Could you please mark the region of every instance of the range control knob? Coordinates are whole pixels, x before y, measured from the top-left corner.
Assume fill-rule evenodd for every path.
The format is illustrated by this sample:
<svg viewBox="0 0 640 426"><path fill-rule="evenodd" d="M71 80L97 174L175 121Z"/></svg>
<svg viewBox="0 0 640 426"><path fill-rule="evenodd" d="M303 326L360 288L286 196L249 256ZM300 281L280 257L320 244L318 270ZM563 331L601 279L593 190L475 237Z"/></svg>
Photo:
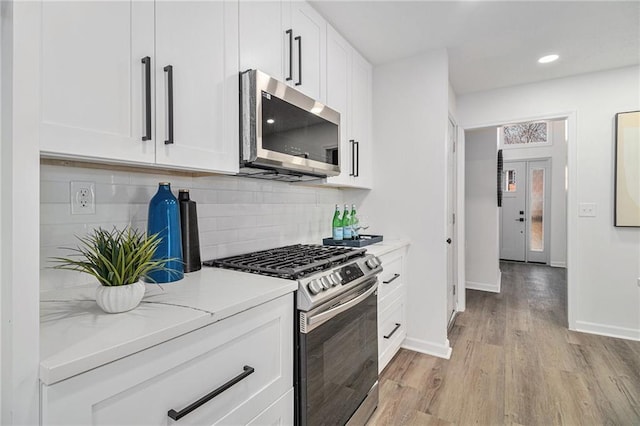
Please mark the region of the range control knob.
<svg viewBox="0 0 640 426"><path fill-rule="evenodd" d="M321 283L317 280L313 280L307 286L312 295L313 295L317 294L323 290L323 287Z"/></svg>
<svg viewBox="0 0 640 426"><path fill-rule="evenodd" d="M327 276L320 278L321 283L325 290L330 288L332 287L332 283L329 277Z"/></svg>
<svg viewBox="0 0 640 426"><path fill-rule="evenodd" d="M342 283L342 279L341 275L337 272L335 272L331 274L331 279L332 277L334 284L332 285L336 286Z"/></svg>
<svg viewBox="0 0 640 426"><path fill-rule="evenodd" d="M368 266L369 268L370 269L375 269L377 265L375 259L376 258L371 258L366 261L367 268Z"/></svg>

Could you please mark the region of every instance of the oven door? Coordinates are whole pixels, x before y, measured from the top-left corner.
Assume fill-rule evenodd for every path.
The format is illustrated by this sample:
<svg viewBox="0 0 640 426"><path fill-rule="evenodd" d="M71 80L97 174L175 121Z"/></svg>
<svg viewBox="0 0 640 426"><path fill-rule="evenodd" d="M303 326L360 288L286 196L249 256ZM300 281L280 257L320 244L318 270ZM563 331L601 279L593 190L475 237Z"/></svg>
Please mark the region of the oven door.
<svg viewBox="0 0 640 426"><path fill-rule="evenodd" d="M337 300L333 300L309 312L301 312L298 316L298 337L297 412L298 425L344 425L356 411L378 379L377 306L377 278L372 278Z"/></svg>

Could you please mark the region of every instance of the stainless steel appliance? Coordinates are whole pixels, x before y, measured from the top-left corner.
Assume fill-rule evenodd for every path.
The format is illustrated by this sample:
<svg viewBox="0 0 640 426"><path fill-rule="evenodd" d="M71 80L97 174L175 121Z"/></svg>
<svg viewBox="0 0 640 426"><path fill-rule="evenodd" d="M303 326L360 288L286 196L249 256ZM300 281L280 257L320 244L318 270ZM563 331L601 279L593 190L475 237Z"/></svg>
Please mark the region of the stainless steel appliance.
<svg viewBox="0 0 640 426"><path fill-rule="evenodd" d="M296 418L298 425L321 425L364 424L376 408L378 399L377 294L377 276L382 270L381 263L377 257L366 253L366 249L358 249L312 245L295 245L204 262L206 265L222 267L297 280L295 336L296 340L295 369Z"/></svg>
<svg viewBox="0 0 640 426"><path fill-rule="evenodd" d="M340 114L332 109L258 70L250 70L241 74L241 100L240 104L241 118L241 155L240 174L254 177L292 181L319 179L329 176L334 176L340 174Z"/></svg>

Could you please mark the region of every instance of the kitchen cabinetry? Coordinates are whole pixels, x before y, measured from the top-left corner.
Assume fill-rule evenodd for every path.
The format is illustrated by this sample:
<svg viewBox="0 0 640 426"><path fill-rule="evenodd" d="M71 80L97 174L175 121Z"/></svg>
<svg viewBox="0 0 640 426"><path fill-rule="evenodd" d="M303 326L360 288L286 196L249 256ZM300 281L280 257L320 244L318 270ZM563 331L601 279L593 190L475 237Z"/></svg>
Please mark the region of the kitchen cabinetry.
<svg viewBox="0 0 640 426"><path fill-rule="evenodd" d="M44 155L70 157L98 161L155 164L173 168L234 173L238 168L238 136L237 63L238 59L237 18L237 2L42 2L41 86L41 150Z"/></svg>
<svg viewBox="0 0 640 426"><path fill-rule="evenodd" d="M326 22L308 3L300 1L263 2L241 1L239 8L240 70L258 69L291 86L314 99L324 102L326 89Z"/></svg>
<svg viewBox="0 0 640 426"><path fill-rule="evenodd" d="M275 424L279 421L290 425L293 417L293 300L291 293L210 325L110 363L51 385L42 385L42 424L91 424L96 425L167 424L171 415L178 416L191 404L216 390L224 389L226 384L235 379L234 383L180 419L180 424Z"/></svg>
<svg viewBox="0 0 640 426"><path fill-rule="evenodd" d="M379 278L378 309L378 323L379 371L383 370L399 349L406 336L406 315L405 310L406 278L405 274L406 246L394 250L380 256L384 269Z"/></svg>
<svg viewBox="0 0 640 426"><path fill-rule="evenodd" d="M372 66L328 24L327 29L327 105L341 112L341 175L327 179L329 185L365 188L371 188L372 180L372 145L371 140L372 94Z"/></svg>

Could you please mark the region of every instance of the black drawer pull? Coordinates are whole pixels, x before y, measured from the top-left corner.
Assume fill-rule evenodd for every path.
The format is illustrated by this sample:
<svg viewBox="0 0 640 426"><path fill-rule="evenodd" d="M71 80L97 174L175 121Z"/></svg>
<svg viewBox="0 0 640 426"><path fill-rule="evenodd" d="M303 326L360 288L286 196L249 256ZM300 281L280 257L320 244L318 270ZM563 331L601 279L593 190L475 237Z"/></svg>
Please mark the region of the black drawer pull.
<svg viewBox="0 0 640 426"><path fill-rule="evenodd" d="M284 32L288 35L289 43L289 75L290 76L286 77L286 81L290 81L294 78L292 76L293 74L293 65L292 63L293 59L293 55L292 51L293 47L293 40L292 29L289 29Z"/></svg>
<svg viewBox="0 0 640 426"><path fill-rule="evenodd" d="M178 412L173 409L168 411L168 417L176 421L195 410L220 394L227 390L253 373L254 373L255 369L249 366L244 366L242 373L208 394L186 407Z"/></svg>
<svg viewBox="0 0 640 426"><path fill-rule="evenodd" d="M298 41L298 80L295 84L295 86L303 85L302 84L302 45L301 36L297 36L293 39L297 41Z"/></svg>
<svg viewBox="0 0 640 426"><path fill-rule="evenodd" d="M360 155L359 146L359 141L355 141L354 143L354 147L356 148L357 153L356 168L354 171L354 175L355 177L359 177L359 162L360 158L359 153Z"/></svg>
<svg viewBox="0 0 640 426"><path fill-rule="evenodd" d="M348 175L351 176L355 176L355 140L351 139L353 140L349 140L349 142L351 145L351 173Z"/></svg>
<svg viewBox="0 0 640 426"><path fill-rule="evenodd" d="M401 274L397 274L396 272L392 278L386 281L383 281L383 284L388 284L392 282L401 276L399 275Z"/></svg>
<svg viewBox="0 0 640 426"><path fill-rule="evenodd" d="M390 339L401 326L401 324L399 323L395 323L395 327L394 328L391 332L391 333L382 337L385 339Z"/></svg>

